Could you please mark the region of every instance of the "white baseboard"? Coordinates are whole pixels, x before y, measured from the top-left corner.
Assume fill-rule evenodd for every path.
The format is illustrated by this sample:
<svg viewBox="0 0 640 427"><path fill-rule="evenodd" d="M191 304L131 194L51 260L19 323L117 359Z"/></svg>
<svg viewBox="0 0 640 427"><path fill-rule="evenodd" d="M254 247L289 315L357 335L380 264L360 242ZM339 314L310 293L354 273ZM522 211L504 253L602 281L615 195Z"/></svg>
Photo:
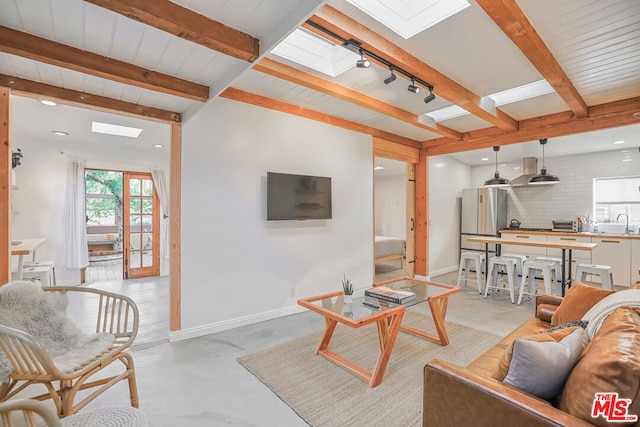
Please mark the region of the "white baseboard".
<svg viewBox="0 0 640 427"><path fill-rule="evenodd" d="M456 271L459 269L458 265L453 265L455 266L452 266L430 272L430 276L437 276L445 274Z"/></svg>
<svg viewBox="0 0 640 427"><path fill-rule="evenodd" d="M186 329L169 333L169 342L176 342L224 331L273 319L306 311L304 307L295 305L280 309L227 320L223 321Z"/></svg>

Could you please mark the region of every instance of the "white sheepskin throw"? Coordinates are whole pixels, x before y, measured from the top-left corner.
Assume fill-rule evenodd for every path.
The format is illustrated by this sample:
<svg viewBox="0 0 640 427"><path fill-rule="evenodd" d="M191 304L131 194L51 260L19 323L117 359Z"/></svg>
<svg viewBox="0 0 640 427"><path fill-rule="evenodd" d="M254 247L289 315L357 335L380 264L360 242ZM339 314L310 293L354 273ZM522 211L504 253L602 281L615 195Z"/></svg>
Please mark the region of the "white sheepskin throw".
<svg viewBox="0 0 640 427"><path fill-rule="evenodd" d="M66 313L68 302L66 294L59 292L44 292L36 283L25 281L14 281L0 287L0 324L29 333L47 351L57 367L64 372L71 372L103 353L113 344L115 337L111 334L84 334L68 317ZM0 382L6 381L13 369L4 352L0 349Z"/></svg>

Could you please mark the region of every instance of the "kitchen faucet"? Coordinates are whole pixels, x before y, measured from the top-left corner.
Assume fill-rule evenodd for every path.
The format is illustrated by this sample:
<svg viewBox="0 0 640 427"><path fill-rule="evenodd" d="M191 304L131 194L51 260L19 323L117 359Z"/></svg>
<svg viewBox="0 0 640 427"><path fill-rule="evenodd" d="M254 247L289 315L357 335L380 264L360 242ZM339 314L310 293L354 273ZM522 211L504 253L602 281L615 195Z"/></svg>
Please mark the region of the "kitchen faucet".
<svg viewBox="0 0 640 427"><path fill-rule="evenodd" d="M628 215L624 213L621 213L617 215L616 221L619 221L620 216L624 215L626 217L626 221L625 234L629 234L629 217Z"/></svg>

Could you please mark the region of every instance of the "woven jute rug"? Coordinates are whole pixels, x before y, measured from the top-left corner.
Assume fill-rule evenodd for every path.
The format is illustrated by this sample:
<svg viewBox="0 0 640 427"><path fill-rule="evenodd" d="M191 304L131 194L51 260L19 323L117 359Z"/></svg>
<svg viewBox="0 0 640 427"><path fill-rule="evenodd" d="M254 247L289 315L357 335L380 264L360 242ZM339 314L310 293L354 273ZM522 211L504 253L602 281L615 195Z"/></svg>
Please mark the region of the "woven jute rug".
<svg viewBox="0 0 640 427"><path fill-rule="evenodd" d="M438 358L464 367L498 342L501 337L449 322L445 323L451 343L445 347L400 331L393 350L382 384L374 388L315 353L322 331L237 359L241 364L276 394L310 425L319 427L328 426L393 426L404 427L422 425L423 367L428 361ZM375 324L365 326L356 330L339 323L330 344L332 350L371 371L375 365L379 351L377 332ZM432 319L408 310L402 323L435 333Z"/></svg>

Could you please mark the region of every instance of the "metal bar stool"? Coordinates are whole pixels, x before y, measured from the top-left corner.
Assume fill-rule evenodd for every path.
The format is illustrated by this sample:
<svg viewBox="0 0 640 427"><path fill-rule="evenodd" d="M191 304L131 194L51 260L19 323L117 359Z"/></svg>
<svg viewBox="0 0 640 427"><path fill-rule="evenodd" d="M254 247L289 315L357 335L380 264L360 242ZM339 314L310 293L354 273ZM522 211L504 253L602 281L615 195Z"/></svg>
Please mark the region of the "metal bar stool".
<svg viewBox="0 0 640 427"><path fill-rule="evenodd" d="M507 275L507 284L509 288L511 302L514 303L514 278L517 262L515 258L504 258L500 256L496 256L490 259L484 296L485 299L490 288L500 290L499 281L499 275L500 271L505 271Z"/></svg>
<svg viewBox="0 0 640 427"><path fill-rule="evenodd" d="M600 278L602 286L605 289L614 290L613 283L612 267L605 265L583 264L578 264L576 272L576 279L582 282L586 280L586 275L598 275Z"/></svg>
<svg viewBox="0 0 640 427"><path fill-rule="evenodd" d="M482 293L482 273L484 269L485 255L477 252L465 252L461 254L458 275L457 287L460 287L461 281L464 281L465 287L469 281L469 272L471 267L471 263L475 262L475 271L477 284L479 293ZM464 268L464 279L462 279L462 272Z"/></svg>
<svg viewBox="0 0 640 427"><path fill-rule="evenodd" d="M524 264L522 278L520 284L518 301L518 305L520 305L524 295L535 296L537 292L538 288L535 277L535 271L541 271L546 294L552 294L552 285L557 278L552 269L553 262L534 260L532 261L528 261ZM523 291L526 283L528 287L527 292Z"/></svg>
<svg viewBox="0 0 640 427"><path fill-rule="evenodd" d="M25 268L30 267L49 267L49 283L55 286L57 285L55 271L55 266L54 261L50 260L45 260L41 261L25 261L23 265Z"/></svg>

